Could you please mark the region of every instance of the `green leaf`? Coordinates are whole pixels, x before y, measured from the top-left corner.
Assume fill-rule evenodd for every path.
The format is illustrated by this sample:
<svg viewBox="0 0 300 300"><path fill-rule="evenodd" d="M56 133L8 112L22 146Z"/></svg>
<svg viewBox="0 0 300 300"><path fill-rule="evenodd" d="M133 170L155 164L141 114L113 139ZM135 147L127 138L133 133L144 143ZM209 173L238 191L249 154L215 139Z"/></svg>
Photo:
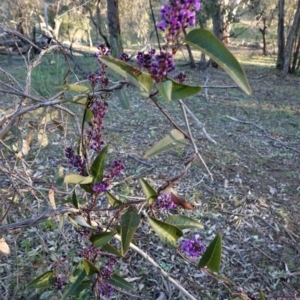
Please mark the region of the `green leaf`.
<svg viewBox="0 0 300 300"><path fill-rule="evenodd" d="M172 130L172 131L148 150L144 156L144 158L148 158L152 156L156 155L173 148L176 147L182 147L186 145L186 141L184 135L179 130L175 129Z"/></svg>
<svg viewBox="0 0 300 300"><path fill-rule="evenodd" d="M263 293L261 289L259 292L259 299L262 300L266 300L264 293Z"/></svg>
<svg viewBox="0 0 300 300"><path fill-rule="evenodd" d="M53 271L47 271L38 277L32 280L28 285L28 287L37 288L47 288L52 287L55 280L54 278L55 272Z"/></svg>
<svg viewBox="0 0 300 300"><path fill-rule="evenodd" d="M105 282L109 283L109 284L114 286L117 287L127 290L133 290L134 288L131 284L121 277L115 274L113 274L112 278L108 280L105 280Z"/></svg>
<svg viewBox="0 0 300 300"><path fill-rule="evenodd" d="M224 46L222 42L217 39L210 31L203 29L195 29L190 31L186 37L185 42L191 46L195 47L209 56L228 73L228 74L238 85L243 91L249 95L251 94L251 89L243 69L237 60L229 50Z"/></svg>
<svg viewBox="0 0 300 300"><path fill-rule="evenodd" d="M146 197L148 204L151 204L156 201L157 197L158 196L156 192L144 179L141 179L139 180L142 187L144 193Z"/></svg>
<svg viewBox="0 0 300 300"><path fill-rule="evenodd" d="M90 123L92 119L94 116L93 112L92 112L91 108L87 108L89 109L86 109L85 115L85 119L83 120L87 123Z"/></svg>
<svg viewBox="0 0 300 300"><path fill-rule="evenodd" d="M173 100L177 100L186 98L196 94L200 92L202 88L199 86L192 86L184 84L179 83L171 79L168 79L172 81L172 92L171 99Z"/></svg>
<svg viewBox="0 0 300 300"><path fill-rule="evenodd" d="M75 296L79 296L79 295L82 291L91 287L93 282L92 280L85 280L81 282L78 286L73 292L72 294Z"/></svg>
<svg viewBox="0 0 300 300"><path fill-rule="evenodd" d="M118 206L123 204L123 202L115 198L111 193L107 192L106 191L106 196L108 200L111 205L111 206L115 207L119 207Z"/></svg>
<svg viewBox="0 0 300 300"><path fill-rule="evenodd" d="M145 73L130 65L120 60L107 56L101 56L100 59L105 64L114 71L120 75L124 77L134 84L136 86L140 88L140 90L144 90L148 92L150 92L152 88L154 83L153 80L149 74Z"/></svg>
<svg viewBox="0 0 300 300"><path fill-rule="evenodd" d="M91 236L90 239L93 244L94 247L97 248L103 246L107 243L113 238L116 233L117 232L113 231L111 232L104 232L97 234Z"/></svg>
<svg viewBox="0 0 300 300"><path fill-rule="evenodd" d="M67 97L61 102L64 103L72 102L76 104L80 104L85 106L87 101L87 97L85 96L75 96L71 97Z"/></svg>
<svg viewBox="0 0 300 300"><path fill-rule="evenodd" d="M80 262L76 268L73 272L71 278L70 276L69 284L65 287L64 292L61 298L62 300L65 299L74 293L79 287L81 283L84 279L86 277L86 273L84 267L83 262Z"/></svg>
<svg viewBox="0 0 300 300"><path fill-rule="evenodd" d="M72 203L74 206L75 207L78 209L79 209L79 204L77 196L75 191L74 189L72 196Z"/></svg>
<svg viewBox="0 0 300 300"><path fill-rule="evenodd" d="M176 242L179 238L183 236L183 234L181 230L177 227L173 225L166 223L149 216L148 219L149 224L160 238L162 242L166 243L169 246L173 248L177 248L177 246Z"/></svg>
<svg viewBox="0 0 300 300"><path fill-rule="evenodd" d="M82 262L84 269L86 273L87 276L92 275L96 273L99 273L99 269L90 262L88 260L84 259L83 258Z"/></svg>
<svg viewBox="0 0 300 300"><path fill-rule="evenodd" d="M64 179L64 183L77 184L88 184L93 182L93 177L91 176L83 176L76 174L67 174Z"/></svg>
<svg viewBox="0 0 300 300"><path fill-rule="evenodd" d="M104 167L106 158L108 151L108 146L105 146L98 155L94 161L91 168L91 174L92 174L94 178L93 183L97 183L102 181L103 179Z"/></svg>
<svg viewBox="0 0 300 300"><path fill-rule="evenodd" d="M220 268L221 258L221 254L222 248L221 243L222 245L222 239L220 234L217 234L213 241L212 241L206 249L201 258L198 264L198 268L202 268L206 266L212 271L214 272L218 272Z"/></svg>
<svg viewBox="0 0 300 300"><path fill-rule="evenodd" d="M123 88L121 89L115 90L115 94L114 95L118 97L122 108L125 109L129 109L130 107L129 97L125 89Z"/></svg>
<svg viewBox="0 0 300 300"><path fill-rule="evenodd" d="M62 186L64 182L64 171L62 166L59 166L57 171L56 174L56 179L55 184L58 186Z"/></svg>
<svg viewBox="0 0 300 300"><path fill-rule="evenodd" d="M171 215L164 221L167 223L175 226L181 229L185 229L194 228L203 229L204 227L201 223L189 217L180 215Z"/></svg>
<svg viewBox="0 0 300 300"><path fill-rule="evenodd" d="M135 208L131 207L129 207L126 211L121 217L121 226L120 224L121 230L121 252L122 256L124 256L128 250L131 242L133 238L134 234L137 229L139 225L140 220L140 216Z"/></svg>
<svg viewBox="0 0 300 300"><path fill-rule="evenodd" d="M80 93L89 93L89 88L87 86L74 84L64 84L66 85L57 86L56 89L60 90L64 90L64 89L71 92Z"/></svg>
<svg viewBox="0 0 300 300"><path fill-rule="evenodd" d="M166 100L171 101L172 99L172 81L170 80L166 80L157 84L157 88L161 94Z"/></svg>
<svg viewBox="0 0 300 300"><path fill-rule="evenodd" d="M102 250L115 255L119 257L122 257L122 255L117 249L113 247L109 244L108 243L102 246Z"/></svg>
<svg viewBox="0 0 300 300"><path fill-rule="evenodd" d="M85 191L88 193L92 194L94 193L93 188L93 184L80 184L80 187Z"/></svg>

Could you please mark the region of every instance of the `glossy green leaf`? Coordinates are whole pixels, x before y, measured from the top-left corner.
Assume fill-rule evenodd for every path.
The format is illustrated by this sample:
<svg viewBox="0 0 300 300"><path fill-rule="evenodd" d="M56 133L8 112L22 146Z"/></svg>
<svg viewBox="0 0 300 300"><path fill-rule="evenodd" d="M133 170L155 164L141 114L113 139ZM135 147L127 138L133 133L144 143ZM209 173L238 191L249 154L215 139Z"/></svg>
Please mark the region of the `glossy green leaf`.
<svg viewBox="0 0 300 300"><path fill-rule="evenodd" d="M105 162L108 151L108 146L105 146L98 155L94 161L91 168L91 172L94 178L93 183L97 183L102 181L103 179L103 177Z"/></svg>
<svg viewBox="0 0 300 300"><path fill-rule="evenodd" d="M78 209L79 209L79 203L76 193L76 192L74 189L72 196L72 203L74 206L75 207Z"/></svg>
<svg viewBox="0 0 300 300"><path fill-rule="evenodd" d="M156 201L157 197L158 196L156 192L144 179L141 179L139 180L142 187L144 193L146 197L148 204L151 204Z"/></svg>
<svg viewBox="0 0 300 300"><path fill-rule="evenodd" d="M99 269L95 266L89 261L85 259L83 259L82 262L82 264L86 273L87 276L92 275L96 273L99 273Z"/></svg>
<svg viewBox="0 0 300 300"><path fill-rule="evenodd" d="M108 280L105 280L105 282L106 282L113 286L121 288L125 290L133 290L134 288L131 284L121 277L115 274L113 274L112 278Z"/></svg>
<svg viewBox="0 0 300 300"><path fill-rule="evenodd" d="M93 244L94 247L97 248L102 246L109 242L114 236L117 233L114 231L110 232L103 232L98 234L92 235L90 239Z"/></svg>
<svg viewBox="0 0 300 300"><path fill-rule="evenodd" d="M259 299L262 300L266 300L264 293L260 290L259 293Z"/></svg>
<svg viewBox="0 0 300 300"><path fill-rule="evenodd" d="M181 229L187 229L192 228L203 229L204 227L201 223L189 217L180 215L171 215L164 221Z"/></svg>
<svg viewBox="0 0 300 300"><path fill-rule="evenodd" d="M206 266L212 271L214 272L218 272L220 268L221 259L222 243L222 239L220 234L217 234L213 241L212 241L206 249L201 258L198 264L198 268L202 268Z"/></svg>
<svg viewBox="0 0 300 300"><path fill-rule="evenodd" d="M83 105L85 106L87 101L87 97L85 96L74 96L72 97L67 97L61 102L63 103L74 102L72 103Z"/></svg>
<svg viewBox="0 0 300 300"><path fill-rule="evenodd" d="M196 94L200 92L202 88L199 86L192 86L184 84L179 83L171 79L168 79L172 81L172 90L171 99L173 100L177 100L186 98Z"/></svg>
<svg viewBox="0 0 300 300"><path fill-rule="evenodd" d="M122 257L122 254L115 248L109 244L108 243L106 244L103 246L102 245L102 250L109 253L113 254L119 257Z"/></svg>
<svg viewBox="0 0 300 300"><path fill-rule="evenodd" d="M56 89L61 90L66 90L71 92L80 93L89 93L89 88L87 86L74 84L64 84L66 85L57 86Z"/></svg>
<svg viewBox="0 0 300 300"><path fill-rule="evenodd" d="M177 246L176 242L179 238L183 236L182 232L179 228L175 226L161 221L149 216L148 219L149 224L160 238L162 242L166 243L169 246L173 248L177 248Z"/></svg>
<svg viewBox="0 0 300 300"><path fill-rule="evenodd" d="M243 69L237 60L229 50L225 47L223 43L216 38L210 31L203 29L195 29L190 31L186 37L185 42L191 46L195 47L209 56L221 67L225 70L228 74L238 85L243 91L249 95L251 94L251 89Z"/></svg>
<svg viewBox="0 0 300 300"><path fill-rule="evenodd" d="M157 84L157 88L162 96L167 100L170 101L172 100L172 81L170 80L166 80Z"/></svg>
<svg viewBox="0 0 300 300"><path fill-rule="evenodd" d="M86 192L91 194L94 193L93 188L93 184L80 184L80 186L85 192L86 190Z"/></svg>
<svg viewBox="0 0 300 300"><path fill-rule="evenodd" d="M142 90L146 90L144 91L150 92L152 88L154 83L152 78L151 77L148 73L145 73L130 65L120 60L107 56L101 56L99 59L115 72L127 79Z"/></svg>
<svg viewBox="0 0 300 300"><path fill-rule="evenodd" d="M121 240L121 252L122 256L124 256L128 250L131 242L133 238L134 234L137 229L139 225L140 220L140 216L137 211L134 207L129 207L126 211L121 217L121 226L120 224L121 230L121 234L120 232Z"/></svg>
<svg viewBox="0 0 300 300"><path fill-rule="evenodd" d="M106 191L106 196L110 205L114 207L118 207L118 206L123 204L123 202L114 197L111 193L107 192Z"/></svg>
<svg viewBox="0 0 300 300"><path fill-rule="evenodd" d="M186 141L184 136L179 130L175 129L172 130L172 131L148 150L144 156L144 158L148 158L152 156L157 155L163 152L171 149L177 147L183 147L186 145Z"/></svg>
<svg viewBox="0 0 300 300"><path fill-rule="evenodd" d="M73 296L77 296L78 297L83 290L88 289L92 286L93 282L92 280L85 280L81 282L75 290L74 290L72 294Z"/></svg>
<svg viewBox="0 0 300 300"><path fill-rule="evenodd" d="M28 287L37 288L47 288L52 287L55 280L54 276L55 274L55 272L53 271L47 271L33 280L28 284Z"/></svg>
<svg viewBox="0 0 300 300"><path fill-rule="evenodd" d="M129 99L130 99L127 92L124 88L120 89L119 89L115 91L114 95L117 96L120 102L122 108L124 109L128 109L130 108L130 104Z"/></svg>
<svg viewBox="0 0 300 300"><path fill-rule="evenodd" d="M83 176L76 174L67 174L64 179L64 183L75 184L88 184L93 182L93 177L91 176Z"/></svg>
<svg viewBox="0 0 300 300"><path fill-rule="evenodd" d="M66 299L76 291L76 290L80 285L86 276L86 273L82 262L81 261L73 272L72 275L69 280L69 284L65 287L64 292L61 298L59 298L63 300Z"/></svg>
<svg viewBox="0 0 300 300"><path fill-rule="evenodd" d="M86 108L85 117L84 121L89 124L94 116L93 112L92 112L91 108L88 108L87 110Z"/></svg>

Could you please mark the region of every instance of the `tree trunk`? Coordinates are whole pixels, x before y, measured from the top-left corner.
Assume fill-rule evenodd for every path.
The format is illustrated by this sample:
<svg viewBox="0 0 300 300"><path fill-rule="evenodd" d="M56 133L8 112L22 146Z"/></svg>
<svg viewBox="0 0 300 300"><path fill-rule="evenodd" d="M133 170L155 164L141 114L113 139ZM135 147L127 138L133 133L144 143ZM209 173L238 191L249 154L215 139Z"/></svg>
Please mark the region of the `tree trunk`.
<svg viewBox="0 0 300 300"><path fill-rule="evenodd" d="M262 18L263 24L263 28L259 28L260 33L261 31L263 42L263 55L266 56L267 54L267 52L266 47L267 49L266 40L266 33L267 29L266 22L266 18Z"/></svg>
<svg viewBox="0 0 300 300"><path fill-rule="evenodd" d="M118 0L107 0L107 15L109 32L109 36L112 53L113 57L118 57L121 52L123 52L122 42L121 37L120 22L119 17L119 13Z"/></svg>
<svg viewBox="0 0 300 300"><path fill-rule="evenodd" d="M291 54L292 54L292 48L296 32L299 25L300 17L300 0L298 0L297 8L294 18L292 26L288 35L286 48L285 50L284 59L284 63L282 73L283 78L285 76L286 76L289 71Z"/></svg>
<svg viewBox="0 0 300 300"><path fill-rule="evenodd" d="M276 68L280 70L284 69L283 68L284 62L285 39L284 28L284 5L285 0L278 0L278 20L277 37L278 51L277 55L277 59Z"/></svg>

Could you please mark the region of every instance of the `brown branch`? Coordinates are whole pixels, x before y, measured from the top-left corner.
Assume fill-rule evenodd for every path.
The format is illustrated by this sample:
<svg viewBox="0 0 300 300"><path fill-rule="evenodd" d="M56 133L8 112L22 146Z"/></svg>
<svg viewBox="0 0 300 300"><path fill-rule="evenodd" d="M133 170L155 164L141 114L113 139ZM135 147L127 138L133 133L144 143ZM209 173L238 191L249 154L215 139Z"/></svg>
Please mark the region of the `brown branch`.
<svg viewBox="0 0 300 300"><path fill-rule="evenodd" d="M80 210L75 208L63 206L55 210L47 211L42 214L38 216L23 220L19 222L15 223L8 224L6 225L0 226L0 234L7 232L11 232L20 229L24 229L30 227L34 225L42 222L48 219L50 219L56 216L67 214L72 214L80 212Z"/></svg>

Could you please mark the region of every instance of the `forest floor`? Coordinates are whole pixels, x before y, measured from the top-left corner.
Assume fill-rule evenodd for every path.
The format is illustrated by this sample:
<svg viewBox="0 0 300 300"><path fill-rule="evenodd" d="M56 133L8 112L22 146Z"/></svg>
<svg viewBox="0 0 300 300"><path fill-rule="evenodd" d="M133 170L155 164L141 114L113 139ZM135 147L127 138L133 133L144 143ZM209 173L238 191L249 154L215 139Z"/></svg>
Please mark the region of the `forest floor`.
<svg viewBox="0 0 300 300"><path fill-rule="evenodd" d="M264 57L248 49L246 53L232 49L243 66L253 92L251 96L245 95L221 69L209 68L205 73L187 66L182 56L178 62L179 68L186 71L188 84L207 86L199 94L184 101L217 144L212 143L204 136L201 128L190 118L193 134L202 156L213 176L212 181L201 161L194 163L187 174L173 189L196 207L194 211L187 212L177 208L174 212L187 214L203 223L205 229L185 231L185 238L197 235L208 245L217 232L222 234L222 261L220 273L223 277L212 276L196 268L196 262L186 263L173 249L167 249L142 221L136 240L140 240L139 246L157 261L161 267L177 280L198 299L239 299L244 292L250 299L258 299L260 289L268 299L300 299L300 214L299 210L300 190L300 79L296 76L288 76L283 79L275 68L275 58L271 56ZM110 106L105 123L106 128L105 139L110 146L110 159L117 158L124 160L126 168L118 182L115 193L131 199L143 196L137 180L142 177L157 187L164 181L182 172L185 163L193 153L192 146L173 150L146 160L142 157L150 147L172 129L149 99L142 99L134 90L129 89L131 105L129 110L122 109L117 97L111 96L108 101ZM25 284L46 270L50 263L58 261L66 268L68 260L75 264L81 249L87 243L74 236L75 232L69 225L61 226L54 220L5 236L12 254L0 261L0 291L3 299L40 299L40 291L29 292ZM57 118L67 125L63 130L54 124L47 124L46 129L48 141L43 147L37 141L38 130L34 123L40 123L46 111L40 111L31 115L31 120L24 120L23 134L27 134L31 130L33 141L29 154L25 158L36 190L29 192L27 187L19 183L20 191L26 196L11 209L16 215L7 219L12 222L25 217L37 215L49 207L48 199L49 185L55 182L55 174L59 165L68 168L63 154L65 146L76 142L71 121L59 114ZM145 299L187 299L153 268L137 254L131 251L118 265L118 273L131 281L137 290L129 296L120 292L111 299L132 299L136 296ZM184 123L178 103L161 100L162 104L171 116L184 128ZM11 199L13 192L10 184L1 173L3 199ZM66 196L59 187L54 195L58 206ZM60 72L54 57L45 62L48 68L55 68ZM2 67L8 69L12 66L4 61ZM58 80L50 75L44 81ZM88 299L87 293L80 299Z"/></svg>

